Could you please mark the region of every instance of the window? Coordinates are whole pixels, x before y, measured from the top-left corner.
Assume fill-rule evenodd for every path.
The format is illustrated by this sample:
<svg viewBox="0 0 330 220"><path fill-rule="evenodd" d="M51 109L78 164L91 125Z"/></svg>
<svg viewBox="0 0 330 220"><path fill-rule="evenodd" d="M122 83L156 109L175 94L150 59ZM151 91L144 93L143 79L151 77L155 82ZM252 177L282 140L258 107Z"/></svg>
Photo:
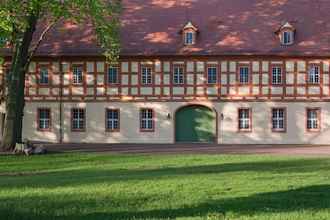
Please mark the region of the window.
<svg viewBox="0 0 330 220"><path fill-rule="evenodd" d="M282 68L280 67L273 67L272 70L272 84L282 84Z"/></svg>
<svg viewBox="0 0 330 220"><path fill-rule="evenodd" d="M286 113L285 109L281 108L275 108L273 109L272 110L272 130L275 131L285 131L286 129Z"/></svg>
<svg viewBox="0 0 330 220"><path fill-rule="evenodd" d="M207 72L207 76L208 84L213 84L217 83L217 68L215 67L209 67Z"/></svg>
<svg viewBox="0 0 330 220"><path fill-rule="evenodd" d="M173 83L176 84L183 84L184 82L184 69L181 67L174 67L173 79Z"/></svg>
<svg viewBox="0 0 330 220"><path fill-rule="evenodd" d="M141 81L143 85L152 84L152 69L149 67L142 67Z"/></svg>
<svg viewBox="0 0 330 220"><path fill-rule="evenodd" d="M320 129L320 109L316 108L314 109L307 109L307 130L310 131L319 131Z"/></svg>
<svg viewBox="0 0 330 220"><path fill-rule="evenodd" d="M308 81L309 83L318 84L320 79L320 67L317 65L311 65L308 72Z"/></svg>
<svg viewBox="0 0 330 220"><path fill-rule="evenodd" d="M119 123L120 113L118 109L107 109L106 112L106 130L111 131L118 131L120 127Z"/></svg>
<svg viewBox="0 0 330 220"><path fill-rule="evenodd" d="M73 69L73 84L81 84L83 81L83 68L80 66L74 66Z"/></svg>
<svg viewBox="0 0 330 220"><path fill-rule="evenodd" d="M109 67L108 72L108 83L111 84L115 84L119 83L118 70L118 68L116 67Z"/></svg>
<svg viewBox="0 0 330 220"><path fill-rule="evenodd" d="M48 68L46 67L41 67L40 69L40 73L39 84L48 84L49 82L49 77Z"/></svg>
<svg viewBox="0 0 330 220"><path fill-rule="evenodd" d="M0 39L0 44L6 44L8 40L6 37L1 36Z"/></svg>
<svg viewBox="0 0 330 220"><path fill-rule="evenodd" d="M185 44L188 45L192 45L194 42L193 37L194 39L194 33L192 32L186 32L185 35Z"/></svg>
<svg viewBox="0 0 330 220"><path fill-rule="evenodd" d="M72 128L73 131L81 131L85 129L85 109L79 108L76 108L72 109L72 114L71 118Z"/></svg>
<svg viewBox="0 0 330 220"><path fill-rule="evenodd" d="M39 109L38 110L38 129L41 130L50 130L51 122L51 116L50 109L48 108L41 108Z"/></svg>
<svg viewBox="0 0 330 220"><path fill-rule="evenodd" d="M293 32L291 31L284 31L282 34L282 41L283 45L289 45L293 43Z"/></svg>
<svg viewBox="0 0 330 220"><path fill-rule="evenodd" d="M239 82L243 84L249 83L249 67L240 67L239 70Z"/></svg>
<svg viewBox="0 0 330 220"><path fill-rule="evenodd" d="M140 114L140 127L141 131L153 131L154 129L154 125L153 110L151 109L141 109Z"/></svg>
<svg viewBox="0 0 330 220"><path fill-rule="evenodd" d="M251 113L250 109L239 109L238 111L239 125L239 127L238 125L240 131L251 131Z"/></svg>

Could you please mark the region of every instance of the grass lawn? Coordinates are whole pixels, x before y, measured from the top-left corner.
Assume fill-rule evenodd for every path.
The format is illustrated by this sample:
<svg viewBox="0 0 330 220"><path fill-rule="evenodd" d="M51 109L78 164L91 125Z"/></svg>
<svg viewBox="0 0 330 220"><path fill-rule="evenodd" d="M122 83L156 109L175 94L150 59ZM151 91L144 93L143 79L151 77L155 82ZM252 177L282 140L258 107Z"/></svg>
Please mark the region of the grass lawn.
<svg viewBox="0 0 330 220"><path fill-rule="evenodd" d="M24 157L0 156L0 220L51 219L69 220L80 219L86 220L101 219L203 219L250 220L254 219L263 220L323 220L330 220L330 158L313 158L269 156L189 155L159 155L155 156L135 155L83 154L53 154L55 155Z"/></svg>

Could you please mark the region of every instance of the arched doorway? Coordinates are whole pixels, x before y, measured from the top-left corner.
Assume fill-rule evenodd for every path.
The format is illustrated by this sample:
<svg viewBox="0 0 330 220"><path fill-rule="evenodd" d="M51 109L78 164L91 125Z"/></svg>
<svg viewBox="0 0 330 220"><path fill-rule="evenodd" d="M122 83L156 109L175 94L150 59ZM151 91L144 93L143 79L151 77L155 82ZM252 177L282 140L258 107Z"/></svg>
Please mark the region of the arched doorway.
<svg viewBox="0 0 330 220"><path fill-rule="evenodd" d="M215 111L205 106L197 105L190 105L178 109L175 115L175 142L192 143L214 143L216 140L217 132L217 116Z"/></svg>

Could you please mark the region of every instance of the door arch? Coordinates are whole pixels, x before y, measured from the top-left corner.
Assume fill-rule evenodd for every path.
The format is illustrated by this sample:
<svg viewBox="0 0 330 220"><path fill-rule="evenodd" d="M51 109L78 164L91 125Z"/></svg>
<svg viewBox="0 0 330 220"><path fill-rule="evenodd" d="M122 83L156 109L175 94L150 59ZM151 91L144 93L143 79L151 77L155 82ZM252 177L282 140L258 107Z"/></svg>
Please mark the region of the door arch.
<svg viewBox="0 0 330 220"><path fill-rule="evenodd" d="M190 143L212 143L216 142L217 134L217 115L216 111L208 107L201 105L190 105L179 108L176 112L175 115L175 142Z"/></svg>

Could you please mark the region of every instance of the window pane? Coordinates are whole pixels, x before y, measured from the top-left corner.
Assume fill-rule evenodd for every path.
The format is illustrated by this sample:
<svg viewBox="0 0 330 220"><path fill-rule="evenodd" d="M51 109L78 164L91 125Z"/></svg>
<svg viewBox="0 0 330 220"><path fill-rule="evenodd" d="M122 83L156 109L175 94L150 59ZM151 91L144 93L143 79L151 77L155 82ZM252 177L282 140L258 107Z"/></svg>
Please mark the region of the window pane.
<svg viewBox="0 0 330 220"><path fill-rule="evenodd" d="M76 84L82 83L83 79L82 71L82 67L73 67L73 83Z"/></svg>
<svg viewBox="0 0 330 220"><path fill-rule="evenodd" d="M39 109L39 129L46 129L50 128L50 110L48 109Z"/></svg>
<svg viewBox="0 0 330 220"><path fill-rule="evenodd" d="M208 69L208 83L212 84L217 83L217 69L215 67L211 67L209 68Z"/></svg>
<svg viewBox="0 0 330 220"><path fill-rule="evenodd" d="M186 35L185 44L193 44L193 33L191 32L190 32L186 33L185 37Z"/></svg>
<svg viewBox="0 0 330 220"><path fill-rule="evenodd" d="M151 129L149 130L153 129L153 110L151 109L142 109L140 114L141 120L140 118L141 129Z"/></svg>
<svg viewBox="0 0 330 220"><path fill-rule="evenodd" d="M241 67L240 70L240 83L248 83L249 81L249 68L247 67Z"/></svg>
<svg viewBox="0 0 330 220"><path fill-rule="evenodd" d="M41 68L40 71L40 84L48 84L49 81L48 70L47 68Z"/></svg>
<svg viewBox="0 0 330 220"><path fill-rule="evenodd" d="M118 83L118 68L114 67L110 67L108 71L108 83Z"/></svg>

